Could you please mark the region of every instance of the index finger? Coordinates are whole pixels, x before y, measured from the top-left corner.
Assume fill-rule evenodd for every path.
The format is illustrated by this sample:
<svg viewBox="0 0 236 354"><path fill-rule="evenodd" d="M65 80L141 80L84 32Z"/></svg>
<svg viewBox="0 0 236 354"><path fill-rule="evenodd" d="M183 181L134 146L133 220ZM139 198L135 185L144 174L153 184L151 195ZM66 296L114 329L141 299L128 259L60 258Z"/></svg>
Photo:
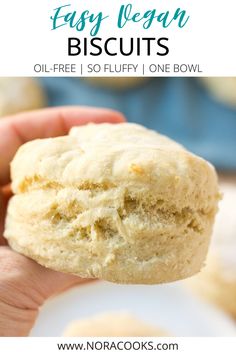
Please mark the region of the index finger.
<svg viewBox="0 0 236 354"><path fill-rule="evenodd" d="M62 107L42 109L42 110L18 114L10 117L1 118L0 123L0 185L6 185L9 181L9 164L20 145L28 141L39 138L45 138L66 135L72 126L81 125L86 124L90 122L99 123L105 122L116 123L124 122L125 118L121 113L106 109L83 107L78 107Z"/></svg>

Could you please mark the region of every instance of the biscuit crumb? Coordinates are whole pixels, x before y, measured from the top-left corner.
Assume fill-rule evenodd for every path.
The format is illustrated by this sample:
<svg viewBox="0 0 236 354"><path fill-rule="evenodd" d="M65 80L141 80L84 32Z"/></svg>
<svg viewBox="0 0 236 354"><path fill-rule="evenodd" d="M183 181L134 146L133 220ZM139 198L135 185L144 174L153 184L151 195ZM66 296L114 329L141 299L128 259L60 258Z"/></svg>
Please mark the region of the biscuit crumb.
<svg viewBox="0 0 236 354"><path fill-rule="evenodd" d="M129 170L134 173L141 175L145 174L144 173L144 169L140 166L136 164L131 164Z"/></svg>
<svg viewBox="0 0 236 354"><path fill-rule="evenodd" d="M175 176L175 181L178 183L180 180L180 176Z"/></svg>
<svg viewBox="0 0 236 354"><path fill-rule="evenodd" d="M115 261L115 257L116 258L114 253L111 253L113 254L109 254L106 258L105 261L105 265L109 265L113 263Z"/></svg>

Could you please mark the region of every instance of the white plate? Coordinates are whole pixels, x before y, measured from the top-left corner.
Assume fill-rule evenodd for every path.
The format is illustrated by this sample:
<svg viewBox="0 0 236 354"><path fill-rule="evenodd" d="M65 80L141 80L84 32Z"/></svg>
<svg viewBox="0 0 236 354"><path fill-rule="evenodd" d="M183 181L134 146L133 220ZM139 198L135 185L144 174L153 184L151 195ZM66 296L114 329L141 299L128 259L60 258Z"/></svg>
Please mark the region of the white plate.
<svg viewBox="0 0 236 354"><path fill-rule="evenodd" d="M236 327L234 322L224 314L213 307L192 296L184 286L179 282L171 284L154 286L129 286L119 285L103 282L94 282L73 289L49 301L43 306L36 324L32 331L31 336L61 336L65 327L70 322L85 317L104 312L118 310L125 310L129 311L138 317L165 330L174 336L236 336Z"/></svg>

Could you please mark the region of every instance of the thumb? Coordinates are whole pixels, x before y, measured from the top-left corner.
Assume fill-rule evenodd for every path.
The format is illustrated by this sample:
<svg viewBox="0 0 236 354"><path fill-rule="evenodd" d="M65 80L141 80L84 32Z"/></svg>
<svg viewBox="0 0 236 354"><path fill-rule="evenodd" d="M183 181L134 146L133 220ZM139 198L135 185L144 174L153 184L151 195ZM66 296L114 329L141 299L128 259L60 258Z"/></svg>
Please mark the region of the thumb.
<svg viewBox="0 0 236 354"><path fill-rule="evenodd" d="M6 239L2 237L4 229L5 217L8 200L9 200L12 194L10 185L8 185L1 188L0 189L0 245L6 245L7 243Z"/></svg>
<svg viewBox="0 0 236 354"><path fill-rule="evenodd" d="M48 298L69 288L77 284L83 283L87 281L75 276L60 273L44 268L33 261L21 255L14 252L8 247L0 247L0 307L1 311L0 322L0 336L3 335L15 336L28 335L37 317L38 311L40 307Z"/></svg>
<svg viewBox="0 0 236 354"><path fill-rule="evenodd" d="M83 284L89 281L88 279L83 279L78 277L78 276L66 274L47 269L41 266L37 265L38 271L37 277L38 276L37 288L40 287L42 296L42 300L43 302L52 296L53 296L66 290L74 286L79 284Z"/></svg>

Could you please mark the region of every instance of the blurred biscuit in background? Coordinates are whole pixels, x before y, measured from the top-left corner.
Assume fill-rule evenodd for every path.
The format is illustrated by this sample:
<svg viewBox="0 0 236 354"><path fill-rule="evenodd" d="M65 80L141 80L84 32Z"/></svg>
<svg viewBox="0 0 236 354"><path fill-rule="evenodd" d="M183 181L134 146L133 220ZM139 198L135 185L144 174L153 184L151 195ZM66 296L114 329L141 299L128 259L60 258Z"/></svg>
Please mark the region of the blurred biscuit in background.
<svg viewBox="0 0 236 354"><path fill-rule="evenodd" d="M105 313L101 314L91 317L72 322L65 330L63 335L67 337L132 337L155 337L166 336L165 332L136 318L136 317L131 314L127 312L113 312L109 313Z"/></svg>
<svg viewBox="0 0 236 354"><path fill-rule="evenodd" d="M138 86L142 84L148 80L148 78L146 77L88 77L83 79L87 80L90 84L92 84L95 86L100 86L106 88L121 90L128 89Z"/></svg>
<svg viewBox="0 0 236 354"><path fill-rule="evenodd" d="M217 100L221 101L226 104L236 107L236 77L202 77L204 78L200 78L200 79L205 86L209 91Z"/></svg>
<svg viewBox="0 0 236 354"><path fill-rule="evenodd" d="M43 90L39 84L36 79L28 78L5 78L1 77L0 80L0 117L17 113L24 111L32 110L44 107L46 104L46 99Z"/></svg>
<svg viewBox="0 0 236 354"><path fill-rule="evenodd" d="M187 281L187 283L194 291L205 299L212 302L234 317L236 319L236 183L221 183L220 187L223 194L223 199L220 203L220 210L216 218L215 228L211 247L206 266L201 273Z"/></svg>

